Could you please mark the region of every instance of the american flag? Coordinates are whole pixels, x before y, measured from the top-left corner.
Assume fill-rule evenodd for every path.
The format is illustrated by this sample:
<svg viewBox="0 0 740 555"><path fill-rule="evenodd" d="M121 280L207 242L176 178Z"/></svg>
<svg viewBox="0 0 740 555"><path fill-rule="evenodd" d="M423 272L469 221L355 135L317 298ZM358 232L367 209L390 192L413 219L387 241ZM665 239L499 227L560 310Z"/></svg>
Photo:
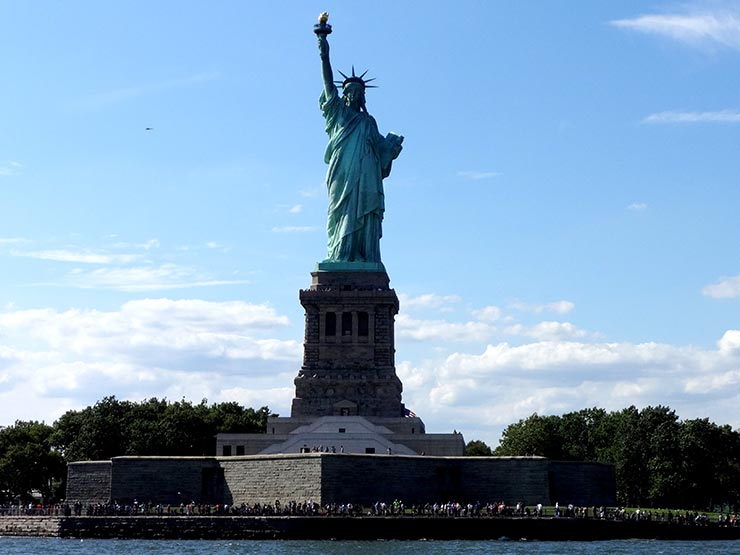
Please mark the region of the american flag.
<svg viewBox="0 0 740 555"><path fill-rule="evenodd" d="M404 408L404 415L405 417L409 417L416 418L417 416L414 412L407 408Z"/></svg>

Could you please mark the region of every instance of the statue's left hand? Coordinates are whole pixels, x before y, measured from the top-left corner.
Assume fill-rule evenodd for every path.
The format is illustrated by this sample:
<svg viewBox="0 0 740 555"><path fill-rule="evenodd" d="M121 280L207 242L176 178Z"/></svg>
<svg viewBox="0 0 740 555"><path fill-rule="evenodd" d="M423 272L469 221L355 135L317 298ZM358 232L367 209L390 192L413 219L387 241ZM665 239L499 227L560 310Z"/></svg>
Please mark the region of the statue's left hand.
<svg viewBox="0 0 740 555"><path fill-rule="evenodd" d="M403 147L402 144L404 137L393 132L389 132L386 137L389 146L392 159L396 159L400 153Z"/></svg>
<svg viewBox="0 0 740 555"><path fill-rule="evenodd" d="M399 142L392 144L391 151L393 159L396 159L399 155L403 148L402 144Z"/></svg>

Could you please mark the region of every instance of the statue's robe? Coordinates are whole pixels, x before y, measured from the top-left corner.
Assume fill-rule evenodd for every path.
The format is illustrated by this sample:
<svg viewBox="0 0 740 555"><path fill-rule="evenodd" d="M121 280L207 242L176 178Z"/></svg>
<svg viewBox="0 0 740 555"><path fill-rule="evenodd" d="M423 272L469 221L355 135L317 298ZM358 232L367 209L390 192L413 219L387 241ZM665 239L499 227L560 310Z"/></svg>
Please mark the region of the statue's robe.
<svg viewBox="0 0 740 555"><path fill-rule="evenodd" d="M380 134L375 119L364 111L356 111L345 104L334 86L329 95L323 92L319 103L326 122L326 130L329 140L324 159L329 166L327 174L328 200L328 260L352 262L381 262L379 244L384 208L384 196L382 180L390 174L393 156L391 142Z"/></svg>

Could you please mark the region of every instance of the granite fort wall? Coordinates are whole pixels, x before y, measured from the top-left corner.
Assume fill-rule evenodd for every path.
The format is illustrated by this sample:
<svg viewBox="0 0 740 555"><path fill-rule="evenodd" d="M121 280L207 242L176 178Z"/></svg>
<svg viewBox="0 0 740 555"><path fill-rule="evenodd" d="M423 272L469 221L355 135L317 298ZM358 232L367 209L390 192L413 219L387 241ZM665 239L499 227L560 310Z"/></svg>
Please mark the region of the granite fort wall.
<svg viewBox="0 0 740 555"><path fill-rule="evenodd" d="M111 487L112 465L111 461L83 461L69 464L67 470L67 483L66 498L71 501L79 501L86 504L106 503L110 500Z"/></svg>
<svg viewBox="0 0 740 555"><path fill-rule="evenodd" d="M218 458L218 462L223 470L223 476L228 502L232 504L250 503L274 503L276 499L284 503L290 501L302 502L312 500L321 503L322 457L316 453L307 455L284 455Z"/></svg>
<svg viewBox="0 0 740 555"><path fill-rule="evenodd" d="M388 437L391 441L405 445L417 453L429 456L459 456L464 453L465 443L462 434L428 434L398 434Z"/></svg>
<svg viewBox="0 0 740 555"><path fill-rule="evenodd" d="M110 498L121 503L130 503L134 501L173 504L187 503L194 501L209 503L222 503L224 498L223 474L215 458L211 457L114 457L112 461L112 473Z"/></svg>
<svg viewBox="0 0 740 555"><path fill-rule="evenodd" d="M324 503L350 501L369 504L379 501L403 500L407 505L418 503L456 501L491 501L504 500L511 502L526 500L532 504L549 502L547 460L534 458L411 457L399 456L325 455L322 460L322 499Z"/></svg>
<svg viewBox="0 0 740 555"><path fill-rule="evenodd" d="M182 502L248 504L314 500L322 504L350 502L369 505L378 501L403 500L407 505L450 501L469 502L504 501L508 503L545 504L614 505L616 496L613 466L599 463L560 462L534 457L437 457L312 453L233 457L118 457L111 460L107 482L105 463L70 464L67 498L86 503L113 500L123 503L137 501L178 505Z"/></svg>

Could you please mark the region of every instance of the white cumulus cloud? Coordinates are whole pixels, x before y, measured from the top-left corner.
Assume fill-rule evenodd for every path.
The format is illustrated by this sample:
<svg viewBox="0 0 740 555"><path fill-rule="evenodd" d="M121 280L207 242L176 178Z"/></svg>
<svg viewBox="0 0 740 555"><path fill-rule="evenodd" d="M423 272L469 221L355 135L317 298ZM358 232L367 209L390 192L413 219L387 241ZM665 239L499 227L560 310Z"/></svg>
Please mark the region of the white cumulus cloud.
<svg viewBox="0 0 740 555"><path fill-rule="evenodd" d="M721 278L718 282L705 286L702 290L703 295L718 299L740 297L740 275Z"/></svg>
<svg viewBox="0 0 740 555"><path fill-rule="evenodd" d="M728 330L718 342L718 345L720 353L726 356L736 356L740 357L740 330Z"/></svg>
<svg viewBox="0 0 740 555"><path fill-rule="evenodd" d="M116 310L73 309L62 311L51 309L11 310L0 312L0 423L7 424L18 418L54 419L68 408L80 408L110 394L125 398L141 399L151 396L187 397L191 399L232 400L238 391L251 391L250 402L262 406L257 400L261 391L275 390L277 376L287 383L300 364L301 344L294 339L278 339L290 322L269 306L236 301L216 302L159 298L130 301Z"/></svg>
<svg viewBox="0 0 740 555"><path fill-rule="evenodd" d="M487 322L451 322L443 320L426 320L414 319L401 312L396 318L396 333L398 337L416 341L463 342L483 341L490 337L494 330Z"/></svg>
<svg viewBox="0 0 740 555"><path fill-rule="evenodd" d="M661 404L671 406L684 418L708 417L719 423L740 424L740 418L729 409L740 399L740 330L727 330L715 350L650 342L642 343L587 343L580 341L558 339L514 345L506 343L490 344L478 353L459 351L439 360L414 364L408 360L403 364L404 402L425 418L427 429L446 429L453 426L466 431L466 440L480 438L495 445L504 426L535 413L560 414L593 406L615 411L633 404L639 407Z"/></svg>
<svg viewBox="0 0 740 555"><path fill-rule="evenodd" d="M588 334L571 323L567 322L549 321L544 321L528 328L524 327L516 329L516 333L522 335L534 338L541 341L574 339L586 337Z"/></svg>

